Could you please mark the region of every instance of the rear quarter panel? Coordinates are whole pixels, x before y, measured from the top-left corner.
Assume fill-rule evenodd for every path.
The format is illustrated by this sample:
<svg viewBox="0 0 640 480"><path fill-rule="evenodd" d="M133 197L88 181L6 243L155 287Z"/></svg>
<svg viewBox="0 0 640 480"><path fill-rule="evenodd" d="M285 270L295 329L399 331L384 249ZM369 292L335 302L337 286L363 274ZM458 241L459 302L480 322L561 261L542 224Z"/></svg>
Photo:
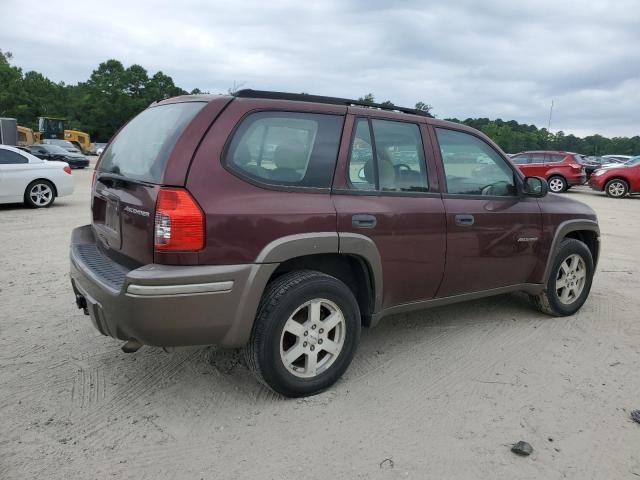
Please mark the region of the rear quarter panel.
<svg viewBox="0 0 640 480"><path fill-rule="evenodd" d="M337 232L336 212L328 190L315 193L300 190L288 191L255 185L236 176L223 166L223 156L226 143L236 126L249 112L264 110L292 111L291 104L281 106L277 101L264 100L236 99L227 107L207 133L191 164L186 184L187 188L202 208L206 218L206 248L197 254L197 259L184 256L164 259L171 262L188 263L196 261L201 264L241 264L255 261L262 249L274 240L290 235L317 232ZM321 113L345 114L345 108L327 105L302 105L294 111L311 111Z"/></svg>

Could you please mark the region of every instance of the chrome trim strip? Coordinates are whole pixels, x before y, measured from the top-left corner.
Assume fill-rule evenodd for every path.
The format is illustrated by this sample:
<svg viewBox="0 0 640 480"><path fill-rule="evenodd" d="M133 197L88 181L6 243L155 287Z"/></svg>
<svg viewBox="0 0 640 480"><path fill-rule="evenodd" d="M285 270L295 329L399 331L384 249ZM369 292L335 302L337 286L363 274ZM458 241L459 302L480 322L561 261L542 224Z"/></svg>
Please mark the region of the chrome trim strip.
<svg viewBox="0 0 640 480"><path fill-rule="evenodd" d="M142 285L132 284L128 285L127 292L129 294L144 296L156 296L194 294L231 292L234 282L232 281L224 281L222 282L217 282L179 285Z"/></svg>

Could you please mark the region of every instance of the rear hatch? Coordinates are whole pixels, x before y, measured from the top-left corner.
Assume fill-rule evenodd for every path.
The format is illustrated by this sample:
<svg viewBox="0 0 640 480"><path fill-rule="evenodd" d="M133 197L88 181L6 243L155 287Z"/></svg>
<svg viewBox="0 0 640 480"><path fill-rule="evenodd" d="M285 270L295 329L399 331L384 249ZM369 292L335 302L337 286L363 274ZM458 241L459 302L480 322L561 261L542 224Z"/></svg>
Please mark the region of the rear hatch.
<svg viewBox="0 0 640 480"><path fill-rule="evenodd" d="M149 108L138 115L121 130L104 151L96 168L92 201L92 223L100 249L115 260L131 267L152 263L154 259L154 228L156 201L162 185L167 162L182 133L193 119L208 103L191 101L187 102L163 104Z"/></svg>

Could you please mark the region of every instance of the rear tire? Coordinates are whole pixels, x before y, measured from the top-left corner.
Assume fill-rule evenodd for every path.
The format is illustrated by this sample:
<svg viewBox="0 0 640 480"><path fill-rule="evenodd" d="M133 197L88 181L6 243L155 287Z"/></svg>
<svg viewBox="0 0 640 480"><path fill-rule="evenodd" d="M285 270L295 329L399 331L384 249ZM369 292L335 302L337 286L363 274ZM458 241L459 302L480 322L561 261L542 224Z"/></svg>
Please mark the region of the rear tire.
<svg viewBox="0 0 640 480"><path fill-rule="evenodd" d="M31 208L48 208L55 202L55 189L52 183L46 180L35 180L28 185L25 191L24 197L24 201L27 206Z"/></svg>
<svg viewBox="0 0 640 480"><path fill-rule="evenodd" d="M340 378L351 362L356 350L361 330L360 310L353 293L343 282L334 277L315 271L304 270L286 274L272 282L267 288L260 303L250 340L244 352L247 365L260 381L275 391L287 397L298 397L316 394L328 388Z"/></svg>
<svg viewBox="0 0 640 480"><path fill-rule="evenodd" d="M580 309L588 297L592 283L594 272L594 265L591 250L582 242L575 239L566 239L562 242L554 260L545 289L541 294L530 297L535 306L544 313L555 316L565 316L572 315Z"/></svg>
<svg viewBox="0 0 640 480"><path fill-rule="evenodd" d="M626 196L629 190L629 186L627 182L621 179L612 179L607 182L604 189L607 195L612 198L622 198Z"/></svg>
<svg viewBox="0 0 640 480"><path fill-rule="evenodd" d="M567 190L568 185L566 180L562 176L554 175L548 179L549 190L554 193L561 193Z"/></svg>

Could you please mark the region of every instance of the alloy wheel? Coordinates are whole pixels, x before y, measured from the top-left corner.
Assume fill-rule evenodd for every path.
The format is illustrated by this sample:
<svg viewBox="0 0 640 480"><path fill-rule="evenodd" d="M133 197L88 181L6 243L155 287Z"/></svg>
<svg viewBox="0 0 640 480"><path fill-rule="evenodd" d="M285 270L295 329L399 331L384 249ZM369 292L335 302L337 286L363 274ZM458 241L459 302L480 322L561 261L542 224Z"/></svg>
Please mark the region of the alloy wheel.
<svg viewBox="0 0 640 480"><path fill-rule="evenodd" d="M565 259L560 266L557 274L555 287L558 298L561 303L568 305L576 301L581 295L585 285L587 271L585 262L582 257L576 254L572 254Z"/></svg>
<svg viewBox="0 0 640 480"><path fill-rule="evenodd" d="M559 178L552 178L549 182L549 189L553 192L557 193L563 191L565 186L563 180Z"/></svg>
<svg viewBox="0 0 640 480"><path fill-rule="evenodd" d="M609 184L608 188L608 192L610 196L615 197L619 197L624 196L625 192L625 186L622 182L618 181L614 181Z"/></svg>
<svg viewBox="0 0 640 480"><path fill-rule="evenodd" d="M48 205L52 200L53 196L53 192L50 186L46 184L40 183L36 183L31 189L29 193L29 197L36 206L41 207Z"/></svg>
<svg viewBox="0 0 640 480"><path fill-rule="evenodd" d="M280 354L283 364L290 373L301 378L310 378L318 376L331 367L338 357L344 346L346 335L346 324L344 315L338 306L332 301L325 299L314 299L303 304L289 317L284 326L280 341Z"/></svg>

